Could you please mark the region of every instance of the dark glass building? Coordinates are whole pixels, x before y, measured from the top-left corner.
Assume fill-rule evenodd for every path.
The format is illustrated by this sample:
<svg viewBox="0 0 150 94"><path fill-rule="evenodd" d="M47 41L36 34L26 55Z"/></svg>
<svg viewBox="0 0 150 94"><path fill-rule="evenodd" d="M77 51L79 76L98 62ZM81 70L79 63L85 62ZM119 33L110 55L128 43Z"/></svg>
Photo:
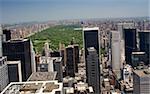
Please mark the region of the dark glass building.
<svg viewBox="0 0 150 94"><path fill-rule="evenodd" d="M77 73L78 72L78 68L79 58L79 45L75 44L77 45L74 44L74 54L75 58L74 56L75 68L75 72Z"/></svg>
<svg viewBox="0 0 150 94"><path fill-rule="evenodd" d="M75 75L75 67L74 56L73 52L74 54L74 49L72 45L71 45L67 47L66 50L66 75L72 77L76 76Z"/></svg>
<svg viewBox="0 0 150 94"><path fill-rule="evenodd" d="M24 40L13 40L7 41L3 43L3 55L8 57L6 58L10 61L15 61L20 60L21 62L22 79L22 81L26 81L32 73L31 58L30 40L26 39L22 39Z"/></svg>
<svg viewBox="0 0 150 94"><path fill-rule="evenodd" d="M99 41L99 28L97 27L93 27L95 28L84 28L83 31L83 46L85 51L84 52L85 57L86 71L86 78L87 78L86 80L88 84L94 87L94 90L95 94L100 94L100 68L99 64L100 64L99 58L100 54L99 44L100 46Z"/></svg>
<svg viewBox="0 0 150 94"><path fill-rule="evenodd" d="M88 54L86 60L87 63L86 63L88 67L86 68L87 72L86 76L87 74L87 77L88 81L87 81L89 86L92 86L94 90L95 94L100 94L100 71L99 62L99 58L97 52L94 48L95 47L91 47L89 48L88 49Z"/></svg>
<svg viewBox="0 0 150 94"><path fill-rule="evenodd" d="M83 38L84 43L83 46L84 44L85 54L85 58L87 53L87 48L92 47L94 47L96 50L99 56L99 36L98 38L99 35L98 30L100 29L96 28L87 28L83 29L84 40Z"/></svg>
<svg viewBox="0 0 150 94"><path fill-rule="evenodd" d="M10 40L11 38L11 31L6 29L5 30L4 28L3 33L5 36L6 41Z"/></svg>
<svg viewBox="0 0 150 94"><path fill-rule="evenodd" d="M131 59L132 52L137 50L137 49L136 43L137 45L136 37L136 29L124 29L124 33L125 47L125 59L127 64L131 64L132 60Z"/></svg>
<svg viewBox="0 0 150 94"><path fill-rule="evenodd" d="M19 69L18 71L18 65L16 64L9 64L8 67L8 72L9 82L19 82L19 71L18 73Z"/></svg>
<svg viewBox="0 0 150 94"><path fill-rule="evenodd" d="M147 60L148 59L146 63L147 64L149 64L150 60L150 31L145 31L143 32L138 32L139 36L139 39L140 43L139 41L140 46L138 47L140 47L140 51L146 52L147 56Z"/></svg>

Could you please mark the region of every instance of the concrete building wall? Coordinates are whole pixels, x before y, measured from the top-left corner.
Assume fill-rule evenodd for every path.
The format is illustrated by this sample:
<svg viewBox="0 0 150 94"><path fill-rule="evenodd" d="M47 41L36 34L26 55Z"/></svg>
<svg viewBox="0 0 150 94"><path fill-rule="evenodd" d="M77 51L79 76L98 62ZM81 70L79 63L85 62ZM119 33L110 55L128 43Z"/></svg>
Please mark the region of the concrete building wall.
<svg viewBox="0 0 150 94"><path fill-rule="evenodd" d="M88 80L87 81L89 86L92 86L94 90L95 94L99 94L100 92L100 71L99 58L96 50L92 47L91 47L89 48L88 49L88 54L86 60L87 63L86 63L88 67L86 68L87 72L86 76L87 74L87 78Z"/></svg>
<svg viewBox="0 0 150 94"><path fill-rule="evenodd" d="M133 73L133 89L134 87L133 92L135 94L150 94L150 73L145 73L145 70L135 70Z"/></svg>
<svg viewBox="0 0 150 94"><path fill-rule="evenodd" d="M110 32L112 33L111 47L112 55L111 53L112 57L112 69L116 74L119 79L121 75L121 70L120 72L121 66L121 54L120 49L121 51L120 46L120 37L119 32L115 31Z"/></svg>
<svg viewBox="0 0 150 94"><path fill-rule="evenodd" d="M54 71L57 71L57 74L56 79L60 82L64 81L63 80L63 76L62 63L62 58L61 61L54 61Z"/></svg>
<svg viewBox="0 0 150 94"><path fill-rule="evenodd" d="M0 92L6 87L9 82L8 75L8 71L7 62L7 58L5 57L0 57Z"/></svg>

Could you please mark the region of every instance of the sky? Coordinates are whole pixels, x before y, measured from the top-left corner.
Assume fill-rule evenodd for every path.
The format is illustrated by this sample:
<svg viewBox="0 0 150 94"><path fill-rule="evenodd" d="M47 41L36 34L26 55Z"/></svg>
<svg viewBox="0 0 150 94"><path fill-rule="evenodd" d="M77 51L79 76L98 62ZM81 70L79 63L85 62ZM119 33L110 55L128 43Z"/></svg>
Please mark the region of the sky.
<svg viewBox="0 0 150 94"><path fill-rule="evenodd" d="M139 17L148 16L150 15L149 11L150 13L150 0L0 0L0 23L16 23L20 22L39 21L57 20L68 19L73 19L100 18L105 18L110 17L108 18L127 17Z"/></svg>

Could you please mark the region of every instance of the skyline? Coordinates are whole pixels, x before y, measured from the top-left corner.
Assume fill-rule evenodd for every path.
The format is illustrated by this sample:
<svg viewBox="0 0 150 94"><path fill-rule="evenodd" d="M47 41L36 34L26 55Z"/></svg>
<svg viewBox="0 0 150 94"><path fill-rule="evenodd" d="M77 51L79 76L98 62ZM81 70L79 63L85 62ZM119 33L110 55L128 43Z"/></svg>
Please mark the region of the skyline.
<svg viewBox="0 0 150 94"><path fill-rule="evenodd" d="M129 17L141 17L148 16L150 15L149 11L149 7L150 3L149 0L104 0L59 0L0 0L1 7L0 8L0 23L17 23L21 22L40 21L56 20L69 19L73 19L100 18L108 18Z"/></svg>

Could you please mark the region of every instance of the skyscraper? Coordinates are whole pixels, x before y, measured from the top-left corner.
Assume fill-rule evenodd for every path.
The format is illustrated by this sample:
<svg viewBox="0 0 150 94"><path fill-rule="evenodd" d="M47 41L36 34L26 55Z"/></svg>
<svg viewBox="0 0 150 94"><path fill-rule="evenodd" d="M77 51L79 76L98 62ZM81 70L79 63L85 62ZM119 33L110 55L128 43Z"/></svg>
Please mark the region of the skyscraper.
<svg viewBox="0 0 150 94"><path fill-rule="evenodd" d="M73 45L68 45L70 46L66 47L66 75L69 76L74 77L75 75L75 67L74 56L73 52L74 54L74 49Z"/></svg>
<svg viewBox="0 0 150 94"><path fill-rule="evenodd" d="M22 82L22 78L21 65L21 61L7 61L8 68L8 72L9 82Z"/></svg>
<svg viewBox="0 0 150 94"><path fill-rule="evenodd" d="M13 40L7 41L3 43L3 54L8 57L6 58L10 61L15 61L19 60L21 61L21 65L22 71L21 69L22 73L22 80L25 81L26 81L31 74L32 73L32 69L31 58L30 40L26 39L21 39L23 40Z"/></svg>
<svg viewBox="0 0 150 94"><path fill-rule="evenodd" d="M11 39L11 31L6 29L4 31L3 29L3 34L5 37L6 42L7 41Z"/></svg>
<svg viewBox="0 0 150 94"><path fill-rule="evenodd" d="M93 27L95 28L83 28L83 44L85 52L85 59L87 55L86 56L87 52L87 48L92 47L94 47L96 49L98 56L100 52L99 48L100 48L99 44L100 46L99 42L100 38L99 40L99 28L97 27Z"/></svg>
<svg viewBox="0 0 150 94"><path fill-rule="evenodd" d="M149 69L145 69L143 70L134 70L133 75L133 94L150 94L150 70Z"/></svg>
<svg viewBox="0 0 150 94"><path fill-rule="evenodd" d="M78 68L79 58L79 45L75 44L73 45L74 47L74 56L75 68L75 72L78 72Z"/></svg>
<svg viewBox="0 0 150 94"><path fill-rule="evenodd" d="M2 42L3 34L1 24L0 27L0 92L6 87L9 82L8 75L8 70L7 61L7 57L4 57L2 53Z"/></svg>
<svg viewBox="0 0 150 94"><path fill-rule="evenodd" d="M127 64L131 64L132 60L131 62L131 58L132 52L137 50L137 42L136 33L136 29L124 29L124 33L125 47L125 59Z"/></svg>
<svg viewBox="0 0 150 94"><path fill-rule="evenodd" d="M93 47L91 47L86 50L88 50L87 54L86 63L88 67L86 67L87 72L86 76L87 74L87 78L88 80L87 81L89 86L92 86L94 90L95 94L100 94L100 69L99 65L100 67L99 62L99 57L95 48Z"/></svg>
<svg viewBox="0 0 150 94"><path fill-rule="evenodd" d="M94 88L94 92L97 94L101 93L100 92L100 77L99 79L100 75L100 57L99 59L100 53L100 37L99 39L100 34L99 29L98 27L93 27L95 28L83 28L83 39L84 55L84 59L86 67L86 78L88 79L86 79L89 85L92 85ZM94 68L91 68L92 67Z"/></svg>
<svg viewBox="0 0 150 94"><path fill-rule="evenodd" d="M6 57L0 57L0 92L6 87L9 82L8 76L8 72L7 59Z"/></svg>
<svg viewBox="0 0 150 94"><path fill-rule="evenodd" d="M35 53L32 41L30 41L30 47L31 51L30 49L31 53L31 62L32 68L32 72L36 72L36 64L35 57Z"/></svg>
<svg viewBox="0 0 150 94"><path fill-rule="evenodd" d="M128 38L127 37L130 37L131 36L128 32L128 36L126 37L126 41L125 40L125 29L129 31L133 31L131 30L135 31L132 29L135 29L135 23L129 22L125 22L123 23L118 23L118 31L120 32L121 44L120 42L121 46L120 44L121 48L121 64L125 63L126 60L127 63L131 62L131 54L132 50L131 52L132 47L129 47L125 44L127 44L127 39L129 40ZM132 41L133 43L133 35L131 38L132 40L129 41ZM129 50L130 49L129 53L128 51L127 53L127 48ZM123 68L122 64L121 67L122 68ZM128 61L127 59L128 57ZM130 32L131 33L133 32Z"/></svg>
<svg viewBox="0 0 150 94"><path fill-rule="evenodd" d="M140 65L140 63L145 63L143 64L147 63L147 56L145 52L132 52L132 65L131 63L132 67L136 67Z"/></svg>
<svg viewBox="0 0 150 94"><path fill-rule="evenodd" d="M112 63L111 66L112 64L112 69L115 74L116 72L117 78L120 78L121 72L120 73L121 65L121 54L120 49L121 51L120 47L120 43L121 39L120 41L120 35L118 31L112 31L111 34L111 53L112 57L111 55L112 59Z"/></svg>
<svg viewBox="0 0 150 94"><path fill-rule="evenodd" d="M0 26L0 56L1 58L3 54L2 53L2 42L3 34L1 24Z"/></svg>
<svg viewBox="0 0 150 94"><path fill-rule="evenodd" d="M150 31L145 31L141 32L138 32L139 36L139 39L140 43L139 41L140 47L140 51L142 51L146 53L147 55L147 59L148 59L146 63L147 64L149 64L150 62Z"/></svg>
<svg viewBox="0 0 150 94"><path fill-rule="evenodd" d="M53 57L55 58L53 63L54 65L54 71L56 71L57 72L56 79L60 82L64 81L63 80L63 75L62 62L62 57Z"/></svg>

